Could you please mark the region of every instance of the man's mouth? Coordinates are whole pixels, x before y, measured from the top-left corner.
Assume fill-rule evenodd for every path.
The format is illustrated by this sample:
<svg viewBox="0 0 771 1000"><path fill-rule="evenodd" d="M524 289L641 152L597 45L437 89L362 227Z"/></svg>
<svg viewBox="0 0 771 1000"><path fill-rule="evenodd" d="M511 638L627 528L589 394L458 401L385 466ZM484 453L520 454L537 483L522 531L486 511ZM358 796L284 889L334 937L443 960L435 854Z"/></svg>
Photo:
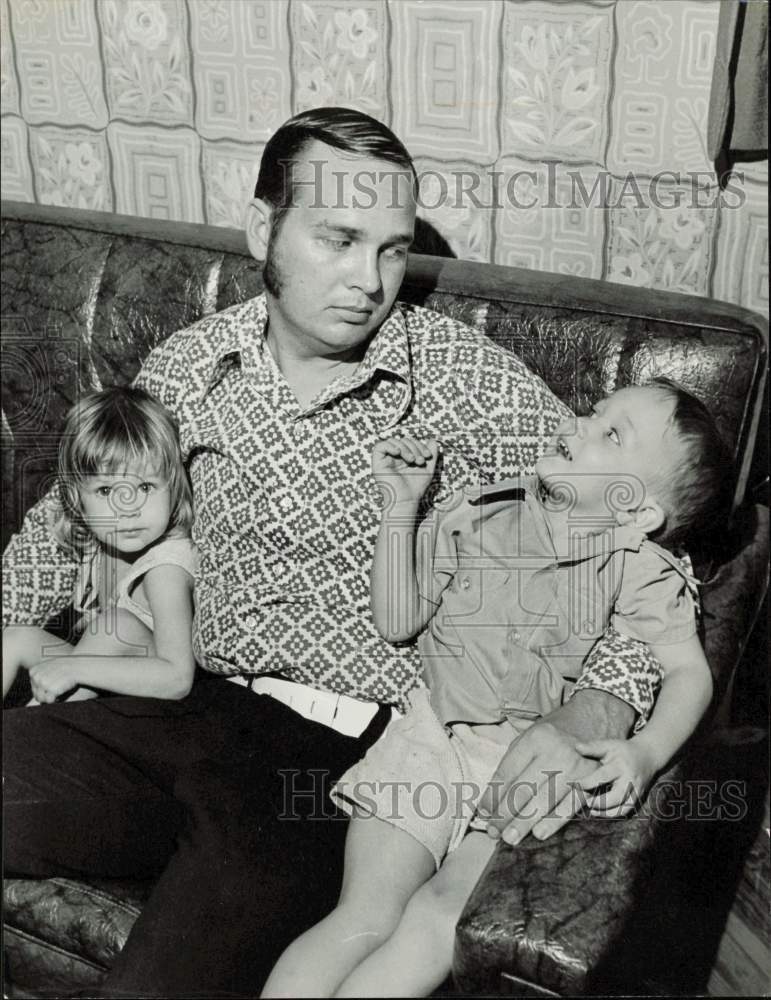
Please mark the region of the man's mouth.
<svg viewBox="0 0 771 1000"><path fill-rule="evenodd" d="M372 315L372 309L368 307L359 307L343 305L333 306L332 308L339 312L345 313L362 321L368 318Z"/></svg>

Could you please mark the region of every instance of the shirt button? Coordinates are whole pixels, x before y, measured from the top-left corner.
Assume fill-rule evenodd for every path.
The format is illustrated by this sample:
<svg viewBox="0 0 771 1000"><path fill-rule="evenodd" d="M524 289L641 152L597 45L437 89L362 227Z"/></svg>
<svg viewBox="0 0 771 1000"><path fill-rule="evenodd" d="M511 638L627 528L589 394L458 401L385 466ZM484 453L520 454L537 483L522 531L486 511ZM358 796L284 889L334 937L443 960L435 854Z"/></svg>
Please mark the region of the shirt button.
<svg viewBox="0 0 771 1000"><path fill-rule="evenodd" d="M509 633L509 637L510 641L514 642L518 642L521 638L519 630L513 629Z"/></svg>
<svg viewBox="0 0 771 1000"><path fill-rule="evenodd" d="M251 630L255 630L258 624L257 620L255 616L250 614L245 617L244 621L246 626Z"/></svg>
<svg viewBox="0 0 771 1000"><path fill-rule="evenodd" d="M471 580L467 577L462 577L460 583L461 589L468 590L471 586Z"/></svg>

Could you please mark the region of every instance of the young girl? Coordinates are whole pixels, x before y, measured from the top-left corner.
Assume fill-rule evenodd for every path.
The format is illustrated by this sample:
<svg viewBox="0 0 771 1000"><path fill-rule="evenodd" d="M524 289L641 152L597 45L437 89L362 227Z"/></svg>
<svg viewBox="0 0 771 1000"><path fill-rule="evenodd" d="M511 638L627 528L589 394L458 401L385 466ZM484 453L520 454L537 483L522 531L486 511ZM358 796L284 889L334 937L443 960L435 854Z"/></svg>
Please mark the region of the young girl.
<svg viewBox="0 0 771 1000"><path fill-rule="evenodd" d="M190 691L194 670L192 646L193 584L197 555L189 535L192 518L192 498L173 419L155 398L139 388L115 388L87 394L68 413L59 455L58 482L60 503L52 512L51 529L61 545L80 561L80 573L73 598L74 609L82 613L80 638L74 648L38 627L16 626L3 630L3 694L4 698L21 667L28 669L35 703L49 703L68 695L75 701L101 692L179 699Z"/></svg>
<svg viewBox="0 0 771 1000"><path fill-rule="evenodd" d="M494 848L493 833L474 811L508 746L537 718L555 709L568 696L588 651L608 626L649 644L664 670L661 691L651 720L630 739L578 744L578 752L601 762L581 784L586 791L610 785L604 804L623 814L694 730L711 698L711 676L696 633L691 579L668 549L724 509L725 454L708 411L696 399L665 379L621 390L599 403L590 415L559 427L531 482L511 481L455 498L417 527L420 501L433 477L439 444L405 436L380 442L373 453L373 472L386 500L372 568L371 606L378 629L392 643L404 642L418 634L426 686L411 693L409 712L392 723L383 738L336 785L332 796L353 815L346 844L345 875L338 908L286 949L266 984L264 996L427 996L446 979L451 967L455 925Z"/></svg>

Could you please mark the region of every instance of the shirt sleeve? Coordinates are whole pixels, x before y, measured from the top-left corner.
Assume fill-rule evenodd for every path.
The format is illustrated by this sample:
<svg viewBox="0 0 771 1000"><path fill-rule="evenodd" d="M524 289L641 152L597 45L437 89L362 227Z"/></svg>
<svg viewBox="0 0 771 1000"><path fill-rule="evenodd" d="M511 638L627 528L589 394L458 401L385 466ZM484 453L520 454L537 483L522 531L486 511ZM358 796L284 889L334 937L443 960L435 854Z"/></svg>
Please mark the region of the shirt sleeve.
<svg viewBox="0 0 771 1000"><path fill-rule="evenodd" d="M662 676L662 668L645 643L620 634L610 625L584 661L583 669L572 693L582 690L599 690L611 694L630 705L638 715L633 731L638 732L645 724L650 716Z"/></svg>
<svg viewBox="0 0 771 1000"><path fill-rule="evenodd" d="M53 538L50 527L52 519L58 509L58 488L54 487L48 494L28 511L20 531L12 537L3 554L3 625L34 625L41 626L70 602L80 563L61 550Z"/></svg>
<svg viewBox="0 0 771 1000"><path fill-rule="evenodd" d="M459 421L466 429L468 450L490 482L532 474L536 463L556 426L570 416L570 411L554 394L540 377L535 374L511 352L500 347L486 337L479 338L475 331L468 331L468 338L461 336L457 343L452 364L456 374L455 395Z"/></svg>
<svg viewBox="0 0 771 1000"><path fill-rule="evenodd" d="M693 599L683 575L654 551L643 546L638 552L626 552L621 585L611 622L617 632L630 638L652 644L673 644L689 638L696 633L696 618Z"/></svg>

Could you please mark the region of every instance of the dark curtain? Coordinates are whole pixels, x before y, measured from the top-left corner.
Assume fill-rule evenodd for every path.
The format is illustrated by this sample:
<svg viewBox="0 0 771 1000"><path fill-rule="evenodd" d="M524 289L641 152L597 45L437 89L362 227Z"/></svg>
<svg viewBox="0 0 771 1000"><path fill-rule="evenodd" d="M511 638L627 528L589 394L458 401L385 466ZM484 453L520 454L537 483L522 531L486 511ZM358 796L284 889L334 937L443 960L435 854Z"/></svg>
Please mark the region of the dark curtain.
<svg viewBox="0 0 771 1000"><path fill-rule="evenodd" d="M719 177L729 171L735 161L764 159L768 158L768 5L767 0L721 0L714 72L710 97L708 128L708 152L715 165Z"/></svg>

